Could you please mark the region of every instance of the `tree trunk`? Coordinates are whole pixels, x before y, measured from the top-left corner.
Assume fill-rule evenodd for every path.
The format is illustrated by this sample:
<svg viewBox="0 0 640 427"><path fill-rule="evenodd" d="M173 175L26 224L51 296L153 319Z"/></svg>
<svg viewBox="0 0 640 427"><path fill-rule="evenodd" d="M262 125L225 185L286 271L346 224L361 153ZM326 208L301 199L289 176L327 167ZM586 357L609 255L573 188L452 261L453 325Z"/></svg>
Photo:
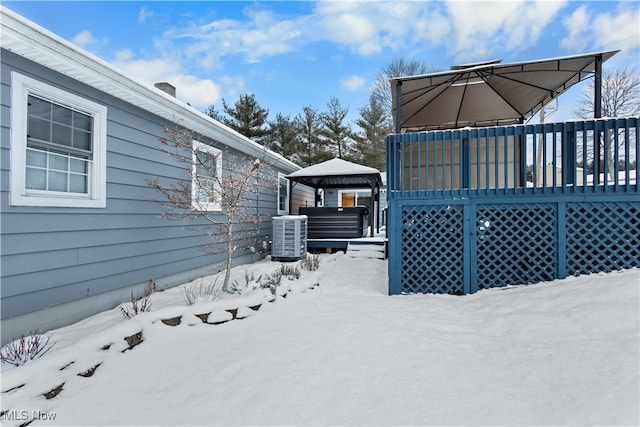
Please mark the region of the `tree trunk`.
<svg viewBox="0 0 640 427"><path fill-rule="evenodd" d="M227 236L227 254L225 266L225 275L223 283L223 291L228 293L228 285L232 266L233 252L233 244L234 246L233 237L233 214L228 215Z"/></svg>

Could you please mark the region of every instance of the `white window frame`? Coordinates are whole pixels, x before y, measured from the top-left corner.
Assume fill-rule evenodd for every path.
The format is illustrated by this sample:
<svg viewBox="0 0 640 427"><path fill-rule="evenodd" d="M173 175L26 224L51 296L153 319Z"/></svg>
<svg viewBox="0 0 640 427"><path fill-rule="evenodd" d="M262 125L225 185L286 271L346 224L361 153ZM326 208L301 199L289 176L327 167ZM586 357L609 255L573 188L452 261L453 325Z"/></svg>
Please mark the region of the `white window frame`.
<svg viewBox="0 0 640 427"><path fill-rule="evenodd" d="M215 212L222 211L222 206L221 193L218 193L215 201L204 203L199 202L196 197L198 185L197 176L197 169L198 161L196 156L198 152L206 152L216 157L216 172L217 176L212 179L216 179L216 185L220 185L222 182L222 150L216 148L198 141L194 140L192 149L191 191L192 209L196 211L211 212Z"/></svg>
<svg viewBox="0 0 640 427"><path fill-rule="evenodd" d="M360 189L346 189L338 190L338 207L342 207L342 197L343 193L354 193L354 206L358 206L358 194L359 192L364 193L369 193L369 197L371 194L371 189L362 188Z"/></svg>
<svg viewBox="0 0 640 427"><path fill-rule="evenodd" d="M278 182L277 189L278 187L277 196L277 209L278 215L289 215L289 201L291 196L289 193L289 179L282 173L278 171ZM285 201L285 210L280 209L280 197L281 199L280 188L281 188L280 183L281 180L284 180L286 183L287 193Z"/></svg>
<svg viewBox="0 0 640 427"><path fill-rule="evenodd" d="M10 141L11 151L10 158L11 162L10 171L10 205L17 206L67 207L90 208L106 208L107 107L23 75L12 70L11 75L11 122ZM26 189L26 166L27 132L28 115L27 111L29 95L44 99L52 103L84 113L93 117L92 148L92 161L88 162L88 172L87 193L74 193L55 191Z"/></svg>

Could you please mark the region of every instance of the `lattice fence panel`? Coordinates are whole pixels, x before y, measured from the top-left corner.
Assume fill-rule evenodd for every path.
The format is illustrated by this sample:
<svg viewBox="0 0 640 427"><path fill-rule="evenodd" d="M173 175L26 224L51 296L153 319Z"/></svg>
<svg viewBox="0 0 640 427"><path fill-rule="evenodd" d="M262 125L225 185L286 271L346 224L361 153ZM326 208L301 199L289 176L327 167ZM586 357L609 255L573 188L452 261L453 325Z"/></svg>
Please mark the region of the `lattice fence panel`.
<svg viewBox="0 0 640 427"><path fill-rule="evenodd" d="M462 294L464 290L463 268L464 264L463 253L463 213L463 206L447 205L437 206L405 206L402 212L402 247L401 276L402 292L411 293L451 293Z"/></svg>
<svg viewBox="0 0 640 427"><path fill-rule="evenodd" d="M535 205L515 204L502 204L478 206L476 218L477 224L477 280L479 289L501 286L533 283L552 280L557 276L556 246L557 236L557 205L540 203Z"/></svg>
<svg viewBox="0 0 640 427"><path fill-rule="evenodd" d="M566 219L567 223L567 274L574 275L598 272L608 272L627 268L640 267L640 203L628 202L609 202L605 203L591 202L567 203Z"/></svg>

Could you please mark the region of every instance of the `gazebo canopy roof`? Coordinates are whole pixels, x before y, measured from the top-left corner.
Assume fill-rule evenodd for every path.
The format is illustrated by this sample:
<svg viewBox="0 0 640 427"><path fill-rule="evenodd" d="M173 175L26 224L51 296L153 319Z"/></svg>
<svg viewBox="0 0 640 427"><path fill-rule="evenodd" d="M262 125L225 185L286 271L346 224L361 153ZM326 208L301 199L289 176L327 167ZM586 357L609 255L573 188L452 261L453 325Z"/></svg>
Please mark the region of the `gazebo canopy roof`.
<svg viewBox="0 0 640 427"><path fill-rule="evenodd" d="M287 176L290 181L297 182L315 188L365 188L382 187L382 182L380 172L374 168L361 165L337 158L336 158L299 170Z"/></svg>
<svg viewBox="0 0 640 427"><path fill-rule="evenodd" d="M391 80L393 118L396 124L396 130L427 130L514 124L520 123L536 114L541 108L575 84L593 75L597 61L604 62L619 51L608 51L578 55L507 64L495 61L452 67L451 71L415 76L398 77Z"/></svg>

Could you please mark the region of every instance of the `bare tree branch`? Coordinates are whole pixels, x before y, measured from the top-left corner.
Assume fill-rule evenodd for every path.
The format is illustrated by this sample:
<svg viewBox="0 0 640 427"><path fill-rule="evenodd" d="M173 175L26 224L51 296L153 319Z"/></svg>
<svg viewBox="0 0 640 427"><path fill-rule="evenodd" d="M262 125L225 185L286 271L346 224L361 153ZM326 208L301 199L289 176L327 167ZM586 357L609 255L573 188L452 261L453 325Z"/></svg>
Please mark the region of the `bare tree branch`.
<svg viewBox="0 0 640 427"><path fill-rule="evenodd" d="M165 209L161 216L166 219L191 222L190 229L202 231L212 240L204 249L219 253L221 244L225 246L225 276L222 289L227 292L234 251L238 242L255 239L259 230L259 224L266 219L266 215L260 214L258 203L261 190L270 192L275 189L275 183L270 165L265 160L266 151L262 158L248 158L232 152L219 150L212 146L203 143L204 139L177 125L173 128L165 128L166 138L161 138L160 143L164 151L185 169L185 180L171 180L168 184L158 177L146 181L148 186L154 189L161 196L159 202Z"/></svg>
<svg viewBox="0 0 640 427"><path fill-rule="evenodd" d="M623 65L603 75L601 97L601 107L602 116L611 118L622 117L635 117L640 115L640 75L635 68L630 69ZM616 155L624 152L624 139L620 133L617 139L621 142L616 146L613 130L599 135L600 145L599 155L601 159L607 158L607 168L609 172L609 181L618 180L615 176L615 163L619 161ZM595 81L591 80L579 100L579 105L575 111L576 116L585 119L592 119L594 114L594 99ZM587 155L587 159L583 159L583 167L587 166L589 162L594 160L592 155ZM582 147L578 146L578 155L583 156ZM589 143L593 148L593 138ZM631 154L637 156L637 152ZM595 150L588 150L592 153Z"/></svg>

